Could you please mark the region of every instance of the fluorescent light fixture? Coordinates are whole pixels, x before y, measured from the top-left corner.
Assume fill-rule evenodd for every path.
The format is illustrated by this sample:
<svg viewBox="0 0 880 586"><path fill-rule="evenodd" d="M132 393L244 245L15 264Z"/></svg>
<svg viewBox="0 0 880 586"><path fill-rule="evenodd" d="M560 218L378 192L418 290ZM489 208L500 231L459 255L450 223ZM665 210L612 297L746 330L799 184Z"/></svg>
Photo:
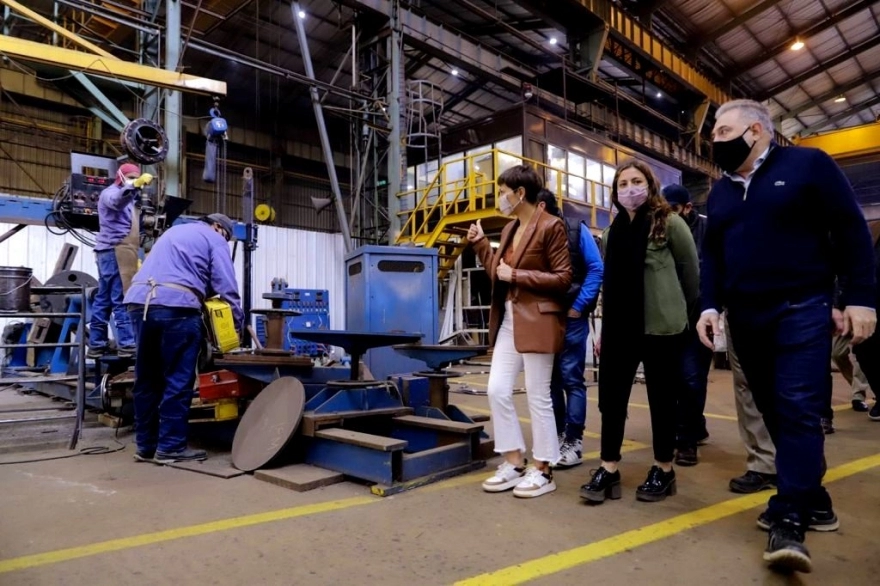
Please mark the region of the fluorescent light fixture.
<svg viewBox="0 0 880 586"><path fill-rule="evenodd" d="M846 97L842 95L834 99L834 102L837 103L841 103L846 101Z"/></svg>
<svg viewBox="0 0 880 586"><path fill-rule="evenodd" d="M549 41L551 45L555 45L559 42L558 41L556 37L551 37Z"/></svg>
<svg viewBox="0 0 880 586"><path fill-rule="evenodd" d="M457 69L453 68L451 71L451 75L456 76L460 75L459 74L459 72Z"/></svg>
<svg viewBox="0 0 880 586"><path fill-rule="evenodd" d="M802 41L798 38L797 37L791 46L790 49L794 51L798 51L802 49L805 45L803 41Z"/></svg>

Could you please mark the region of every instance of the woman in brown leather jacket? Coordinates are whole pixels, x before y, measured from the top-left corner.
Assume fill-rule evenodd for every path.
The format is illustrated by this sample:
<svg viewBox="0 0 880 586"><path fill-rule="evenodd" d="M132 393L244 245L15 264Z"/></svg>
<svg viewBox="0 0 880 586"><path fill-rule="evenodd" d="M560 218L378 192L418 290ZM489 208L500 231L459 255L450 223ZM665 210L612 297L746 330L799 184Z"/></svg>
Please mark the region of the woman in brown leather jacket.
<svg viewBox="0 0 880 586"><path fill-rule="evenodd" d="M565 326L565 296L571 282L571 267L565 228L561 220L537 208L537 197L543 182L534 169L526 165L518 165L503 172L498 179L498 200L501 213L516 218L504 227L499 248L494 253L478 222L471 226L467 236L492 282L492 296L489 325L490 342L494 347L488 385L488 393L494 428L495 451L504 455L505 460L493 476L482 484L486 492L501 492L513 488L514 496L526 498L539 496L555 490L551 467L560 457L550 390L554 355L562 349ZM517 377L523 369L532 424L534 466L526 467L525 444L513 400L513 388Z"/></svg>

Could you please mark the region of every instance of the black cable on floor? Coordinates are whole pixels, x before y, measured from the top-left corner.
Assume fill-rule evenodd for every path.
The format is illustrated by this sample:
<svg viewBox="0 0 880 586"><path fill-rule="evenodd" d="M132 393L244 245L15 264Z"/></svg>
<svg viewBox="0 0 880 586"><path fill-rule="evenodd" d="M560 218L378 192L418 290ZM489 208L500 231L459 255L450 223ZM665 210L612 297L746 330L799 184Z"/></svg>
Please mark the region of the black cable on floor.
<svg viewBox="0 0 880 586"><path fill-rule="evenodd" d="M33 459L12 461L6 461L0 462L0 465L25 464L56 460L65 459L81 456L98 455L105 455L121 451L125 449L126 445L116 440L114 440L120 447L113 449L107 446L90 446L82 448L76 453L67 455Z"/></svg>

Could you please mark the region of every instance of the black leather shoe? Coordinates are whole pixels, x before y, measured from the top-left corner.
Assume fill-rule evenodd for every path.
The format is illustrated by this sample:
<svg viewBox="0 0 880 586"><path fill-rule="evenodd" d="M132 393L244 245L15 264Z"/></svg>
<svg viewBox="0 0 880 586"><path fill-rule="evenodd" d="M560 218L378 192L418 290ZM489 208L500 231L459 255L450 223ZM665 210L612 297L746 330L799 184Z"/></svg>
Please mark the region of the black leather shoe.
<svg viewBox="0 0 880 586"><path fill-rule="evenodd" d="M747 494L759 492L763 490L771 489L776 487L777 477L775 474L770 474L762 473L750 470L747 470L745 474L739 477L730 480L729 487L732 492L742 494Z"/></svg>
<svg viewBox="0 0 880 586"><path fill-rule="evenodd" d="M860 400L852 400L851 405L852 403L852 409L857 412L868 412L869 408L868 404L864 401Z"/></svg>
<svg viewBox="0 0 880 586"><path fill-rule="evenodd" d="M694 466L698 464L698 452L696 447L689 447L685 448L681 448L677 450L674 462L676 465L683 466Z"/></svg>
<svg viewBox="0 0 880 586"><path fill-rule="evenodd" d="M619 471L612 473L600 466L597 470L592 471L592 477L590 481L582 486L580 490L580 496L581 498L594 503L603 503L607 497L616 500L621 498L621 487L620 483L621 477Z"/></svg>
<svg viewBox="0 0 880 586"><path fill-rule="evenodd" d="M644 483L637 488L636 495L637 500L649 502L655 502L664 500L668 496L672 496L676 494L677 490L674 470L665 473L659 466L652 466Z"/></svg>
<svg viewBox="0 0 880 586"><path fill-rule="evenodd" d="M811 510L808 530L820 532L829 532L838 531L840 524L838 518L832 509L827 510ZM766 510L759 515L756 523L759 528L765 531L769 531L772 525L772 519Z"/></svg>
<svg viewBox="0 0 880 586"><path fill-rule="evenodd" d="M796 571L808 573L812 571L812 565L809 552L804 545L805 533L803 526L788 519L784 519L773 524L771 528L767 546L762 558L769 563L771 568L784 571Z"/></svg>
<svg viewBox="0 0 880 586"><path fill-rule="evenodd" d="M878 400L871 409L869 413L869 418L874 421L880 421L880 400Z"/></svg>
<svg viewBox="0 0 880 586"><path fill-rule="evenodd" d="M829 418L821 418L821 424L824 434L827 435L833 434L836 431L833 424L833 420Z"/></svg>

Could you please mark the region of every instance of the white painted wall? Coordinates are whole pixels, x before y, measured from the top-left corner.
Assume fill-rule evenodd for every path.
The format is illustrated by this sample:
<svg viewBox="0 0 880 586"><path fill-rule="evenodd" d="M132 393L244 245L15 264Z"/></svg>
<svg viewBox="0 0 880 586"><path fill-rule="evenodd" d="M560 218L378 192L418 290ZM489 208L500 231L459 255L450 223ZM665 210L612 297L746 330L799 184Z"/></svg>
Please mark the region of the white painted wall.
<svg viewBox="0 0 880 586"><path fill-rule="evenodd" d="M270 291L272 277L284 277L291 288L324 289L329 291L330 304L330 324L333 329L344 329L344 247L341 235L265 226L259 226L258 247L254 256L254 307L270 307L270 302L262 298L262 293ZM92 249L82 246L70 235L60 236L51 234L42 226L30 226L0 244L0 266L23 266L32 268L34 276L43 283L48 279L63 245L69 243L81 246L72 268L98 277ZM239 242L235 263L240 287L242 283L243 248ZM12 224L0 223L0 235L12 228ZM0 319L0 329L4 326L7 320Z"/></svg>

